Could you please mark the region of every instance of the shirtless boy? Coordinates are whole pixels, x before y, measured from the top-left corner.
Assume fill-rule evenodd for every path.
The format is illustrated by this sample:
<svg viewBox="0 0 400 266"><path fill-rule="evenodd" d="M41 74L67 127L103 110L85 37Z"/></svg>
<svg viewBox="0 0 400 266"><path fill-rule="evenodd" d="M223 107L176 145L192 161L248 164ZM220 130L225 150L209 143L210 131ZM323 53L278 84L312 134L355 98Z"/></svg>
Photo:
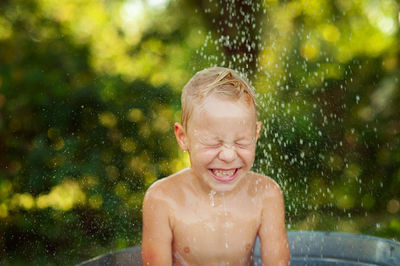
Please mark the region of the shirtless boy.
<svg viewBox="0 0 400 266"><path fill-rule="evenodd" d="M254 161L256 144L262 124L257 121L257 116L254 92L248 81L236 72L229 69L216 67L198 72L185 86L182 93L182 122L174 125L175 135L181 150L189 152L191 167L154 183L146 193L143 205L143 224L142 255L143 265L253 265L253 247L257 234L260 238L262 261L263 265L289 265L289 249L285 226L284 201L281 191L277 184L270 178L250 171Z"/></svg>

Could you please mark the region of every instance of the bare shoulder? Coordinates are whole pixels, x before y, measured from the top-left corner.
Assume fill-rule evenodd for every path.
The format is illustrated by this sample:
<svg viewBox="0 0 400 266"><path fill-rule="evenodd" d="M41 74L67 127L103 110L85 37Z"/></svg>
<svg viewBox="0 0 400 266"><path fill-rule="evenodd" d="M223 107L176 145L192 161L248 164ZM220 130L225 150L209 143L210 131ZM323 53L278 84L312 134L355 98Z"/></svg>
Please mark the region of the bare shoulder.
<svg viewBox="0 0 400 266"><path fill-rule="evenodd" d="M256 190L264 197L271 198L277 198L279 199L283 197L282 191L280 187L276 181L269 177L264 175L252 172L250 172L249 175L251 183L255 186Z"/></svg>
<svg viewBox="0 0 400 266"><path fill-rule="evenodd" d="M285 215L285 211L284 198L282 191L277 182L270 177L255 173L251 173L252 182L256 184L257 190L258 191L257 196L261 203L262 207L262 212L263 222L269 224L273 224L279 220L279 224L284 224Z"/></svg>
<svg viewBox="0 0 400 266"><path fill-rule="evenodd" d="M167 200L180 191L179 187L181 186L182 182L182 180L186 174L186 170L183 170L170 176L160 179L155 182L147 189L144 200L155 199L160 199Z"/></svg>

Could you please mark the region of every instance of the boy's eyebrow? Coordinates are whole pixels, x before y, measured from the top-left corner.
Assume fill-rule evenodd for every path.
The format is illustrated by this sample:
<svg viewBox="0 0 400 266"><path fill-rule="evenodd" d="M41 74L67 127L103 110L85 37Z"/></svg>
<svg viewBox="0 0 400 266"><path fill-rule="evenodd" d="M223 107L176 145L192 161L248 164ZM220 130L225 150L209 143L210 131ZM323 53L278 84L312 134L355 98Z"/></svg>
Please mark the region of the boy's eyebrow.
<svg viewBox="0 0 400 266"><path fill-rule="evenodd" d="M204 136L200 135L199 134L198 139L203 141L206 140L204 141L212 140L216 140L220 141L220 138L217 136Z"/></svg>
<svg viewBox="0 0 400 266"><path fill-rule="evenodd" d="M205 138L202 140L207 141L220 142L224 142L219 138L215 137L213 138Z"/></svg>
<svg viewBox="0 0 400 266"><path fill-rule="evenodd" d="M237 139L238 141L243 140L251 140L255 138L253 137L242 137Z"/></svg>

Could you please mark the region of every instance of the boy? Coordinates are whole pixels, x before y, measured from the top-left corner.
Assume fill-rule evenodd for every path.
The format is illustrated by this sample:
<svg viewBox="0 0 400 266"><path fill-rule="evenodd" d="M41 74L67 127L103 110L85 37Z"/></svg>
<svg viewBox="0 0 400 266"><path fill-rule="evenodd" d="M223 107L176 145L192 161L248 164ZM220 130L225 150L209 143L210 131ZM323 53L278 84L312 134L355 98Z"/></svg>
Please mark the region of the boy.
<svg viewBox="0 0 400 266"><path fill-rule="evenodd" d="M143 205L143 224L142 255L143 265L252 265L253 245L258 234L260 240L263 265L289 265L289 249L285 227L284 200L280 189L276 183L268 177L257 174L250 171L254 161L256 144L262 124L257 121L257 113L254 92L248 82L236 72L225 68L215 67L198 72L185 86L182 93L182 124L178 123L174 125L175 135L181 150L189 152L191 167L154 183L146 193Z"/></svg>

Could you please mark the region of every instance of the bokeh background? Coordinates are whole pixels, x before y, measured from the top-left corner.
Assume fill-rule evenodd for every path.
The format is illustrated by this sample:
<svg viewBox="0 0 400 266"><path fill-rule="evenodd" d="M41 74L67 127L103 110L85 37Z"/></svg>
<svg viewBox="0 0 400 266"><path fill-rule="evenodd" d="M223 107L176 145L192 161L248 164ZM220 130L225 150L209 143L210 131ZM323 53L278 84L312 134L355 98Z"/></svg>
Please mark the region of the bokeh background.
<svg viewBox="0 0 400 266"><path fill-rule="evenodd" d="M400 92L399 87L400 61L399 2L395 0L294 0L290 1L266 0L258 1L218 0L1 0L0 5L0 265L71 265L104 253L140 244L141 234L141 205L145 190L155 181L189 165L187 156L179 151L173 135L173 123L180 120L180 94L182 87L194 73L206 67L218 65L234 68L248 76L257 90L260 120L265 124L259 142L254 170L272 177L280 184L285 194L288 230L317 230L359 233L400 240Z"/></svg>

